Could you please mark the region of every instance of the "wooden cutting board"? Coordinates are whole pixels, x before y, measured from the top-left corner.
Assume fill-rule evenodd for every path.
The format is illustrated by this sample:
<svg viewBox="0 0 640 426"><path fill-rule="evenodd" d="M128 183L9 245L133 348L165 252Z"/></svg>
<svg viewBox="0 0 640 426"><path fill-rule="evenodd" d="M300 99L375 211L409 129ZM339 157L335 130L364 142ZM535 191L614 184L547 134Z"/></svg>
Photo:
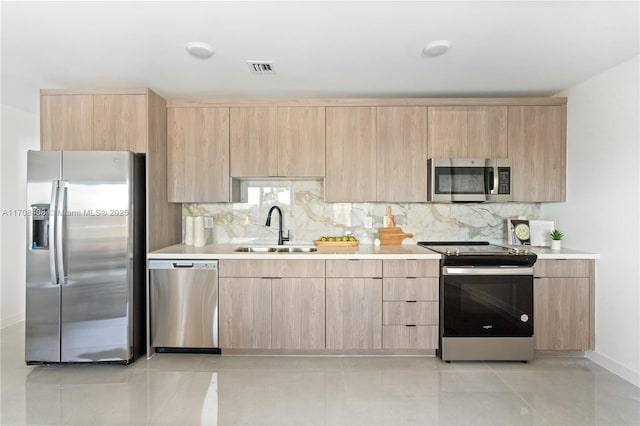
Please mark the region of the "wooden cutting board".
<svg viewBox="0 0 640 426"><path fill-rule="evenodd" d="M405 238L412 238L414 234L410 233L404 233L400 227L380 227L379 230L380 238L381 245L400 245Z"/></svg>

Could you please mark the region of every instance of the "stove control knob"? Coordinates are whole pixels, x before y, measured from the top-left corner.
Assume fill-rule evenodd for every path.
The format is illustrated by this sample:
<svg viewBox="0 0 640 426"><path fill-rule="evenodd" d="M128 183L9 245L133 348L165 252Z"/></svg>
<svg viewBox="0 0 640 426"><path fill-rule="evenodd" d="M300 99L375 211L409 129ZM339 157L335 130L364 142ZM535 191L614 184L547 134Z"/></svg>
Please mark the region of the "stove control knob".
<svg viewBox="0 0 640 426"><path fill-rule="evenodd" d="M455 255L458 256L460 255L460 249L456 249L455 251Z"/></svg>
<svg viewBox="0 0 640 426"><path fill-rule="evenodd" d="M520 250L517 248L513 248L513 254L518 255L520 254Z"/></svg>
<svg viewBox="0 0 640 426"><path fill-rule="evenodd" d="M528 322L529 318L530 317L526 314L522 314L520 318L521 320L521 322Z"/></svg>

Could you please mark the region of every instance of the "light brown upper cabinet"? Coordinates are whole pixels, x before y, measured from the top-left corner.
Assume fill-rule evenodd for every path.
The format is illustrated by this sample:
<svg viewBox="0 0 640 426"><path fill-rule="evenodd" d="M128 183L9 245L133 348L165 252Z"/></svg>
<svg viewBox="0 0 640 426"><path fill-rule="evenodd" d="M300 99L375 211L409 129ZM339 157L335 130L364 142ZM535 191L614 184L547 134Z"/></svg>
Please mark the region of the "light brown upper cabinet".
<svg viewBox="0 0 640 426"><path fill-rule="evenodd" d="M168 197L171 202L230 202L229 165L229 108L192 108L168 108L168 121L167 125L168 141L167 171L168 175Z"/></svg>
<svg viewBox="0 0 640 426"><path fill-rule="evenodd" d="M146 94L42 94L41 99L41 149L46 150L128 150L142 153L146 151L148 114L147 116Z"/></svg>
<svg viewBox="0 0 640 426"><path fill-rule="evenodd" d="M437 106L428 108L428 134L429 158L508 158L508 147L507 136L508 110L507 106Z"/></svg>
<svg viewBox="0 0 640 426"><path fill-rule="evenodd" d="M151 251L177 243L181 240L181 205L167 203L167 110L166 101L152 90L143 89L96 90L92 89L44 89L40 91L41 150L125 150L145 154L146 165L145 170L147 210L146 218L148 230L146 237L146 250Z"/></svg>
<svg viewBox="0 0 640 426"><path fill-rule="evenodd" d="M508 145L509 154L512 164L512 185L514 196L514 201L529 202L544 202L565 201L566 183L566 105L552 106L509 106Z"/></svg>
<svg viewBox="0 0 640 426"><path fill-rule="evenodd" d="M323 107L231 107L231 127L230 131L231 149L231 157L230 168L232 177L297 177L324 176L325 118Z"/></svg>
<svg viewBox="0 0 640 426"><path fill-rule="evenodd" d="M93 95L93 149L100 151L122 151L145 152L147 135L147 100L145 95Z"/></svg>
<svg viewBox="0 0 640 426"><path fill-rule="evenodd" d="M92 138L93 132L93 95L41 95L41 150L93 150Z"/></svg>
<svg viewBox="0 0 640 426"><path fill-rule="evenodd" d="M230 107L230 172L232 177L260 177L277 176L277 158L278 154L277 143L277 107Z"/></svg>
<svg viewBox="0 0 640 426"><path fill-rule="evenodd" d="M377 187L377 200L388 202L424 202L427 198L427 107L377 107L377 173L376 177Z"/></svg>
<svg viewBox="0 0 640 426"><path fill-rule="evenodd" d="M325 107L278 107L278 145L277 168L278 176L311 177L322 177L325 173Z"/></svg>
<svg viewBox="0 0 640 426"><path fill-rule="evenodd" d="M364 202L377 200L376 181L376 152L377 146L376 139L376 107L326 107L326 137L325 202Z"/></svg>

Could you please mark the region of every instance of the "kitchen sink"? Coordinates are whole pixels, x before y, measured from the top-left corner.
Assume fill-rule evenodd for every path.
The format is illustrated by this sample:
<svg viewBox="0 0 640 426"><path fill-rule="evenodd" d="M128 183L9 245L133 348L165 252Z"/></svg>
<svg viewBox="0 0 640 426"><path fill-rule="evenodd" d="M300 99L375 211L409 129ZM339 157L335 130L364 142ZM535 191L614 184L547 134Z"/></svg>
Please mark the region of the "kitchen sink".
<svg viewBox="0 0 640 426"><path fill-rule="evenodd" d="M304 246L299 246L295 247L278 247L277 250L278 252L289 253L306 253L317 252L317 248L316 247Z"/></svg>
<svg viewBox="0 0 640 426"><path fill-rule="evenodd" d="M317 252L317 248L312 246L249 246L244 247L239 247L233 250L236 252L255 253L308 253Z"/></svg>
<svg viewBox="0 0 640 426"><path fill-rule="evenodd" d="M276 248L272 247L239 247L234 250L236 252L265 252L263 253L272 252L276 252Z"/></svg>

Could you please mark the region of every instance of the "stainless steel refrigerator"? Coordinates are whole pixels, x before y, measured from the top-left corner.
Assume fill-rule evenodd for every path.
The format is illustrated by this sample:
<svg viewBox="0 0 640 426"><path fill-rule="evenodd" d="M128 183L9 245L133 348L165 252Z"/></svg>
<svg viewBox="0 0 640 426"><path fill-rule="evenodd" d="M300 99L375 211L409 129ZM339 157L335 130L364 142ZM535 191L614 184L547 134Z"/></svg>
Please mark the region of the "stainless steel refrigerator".
<svg viewBox="0 0 640 426"><path fill-rule="evenodd" d="M146 350L145 321L145 189L144 156L128 152L112 151L28 151L27 195L28 206L26 268L26 330L25 359L27 363L105 362L129 363Z"/></svg>

